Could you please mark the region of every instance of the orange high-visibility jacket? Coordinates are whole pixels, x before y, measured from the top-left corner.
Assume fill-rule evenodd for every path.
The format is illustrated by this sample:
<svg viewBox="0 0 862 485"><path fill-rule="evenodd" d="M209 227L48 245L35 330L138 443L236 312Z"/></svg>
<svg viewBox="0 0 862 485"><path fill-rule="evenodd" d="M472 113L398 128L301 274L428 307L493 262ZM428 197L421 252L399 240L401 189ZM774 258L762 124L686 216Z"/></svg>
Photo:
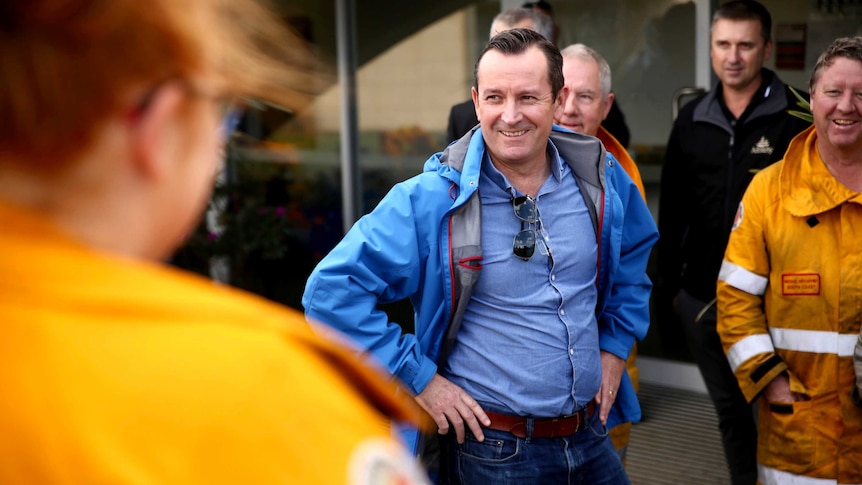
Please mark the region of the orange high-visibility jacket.
<svg viewBox="0 0 862 485"><path fill-rule="evenodd" d="M638 188L645 201L646 199L646 193L638 167L627 151L611 133L600 125L596 136L597 136L604 146L607 151L614 155L615 157Z"/></svg>
<svg viewBox="0 0 862 485"><path fill-rule="evenodd" d="M758 408L758 472L761 483L862 483L862 410L853 404L851 396L855 381L852 356L862 322L862 195L846 188L830 174L816 149L817 136L813 126L793 139L783 161L756 174L738 209L717 284L718 330L730 364L747 399L754 400L775 377L787 371L792 391L808 395L811 400L788 403L769 403L760 398Z"/></svg>
<svg viewBox="0 0 862 485"><path fill-rule="evenodd" d="M301 314L168 267L95 252L58 233L38 214L0 202L0 441L0 484L74 484L97 483L150 484L322 484L369 483L369 477L391 477L394 484L420 480L412 458L392 436L387 424L391 418L413 421L419 415L414 403L395 397L393 384L360 363L352 352L316 336Z"/></svg>
<svg viewBox="0 0 862 485"><path fill-rule="evenodd" d="M646 193L638 167L625 148L616 138L601 126L599 126L597 136L607 151L615 157L638 188L642 196L646 201ZM627 447L630 440L631 422L618 424L609 430L615 449L619 451ZM636 364L637 346L635 342L626 362L626 368L635 390L639 389L639 371Z"/></svg>

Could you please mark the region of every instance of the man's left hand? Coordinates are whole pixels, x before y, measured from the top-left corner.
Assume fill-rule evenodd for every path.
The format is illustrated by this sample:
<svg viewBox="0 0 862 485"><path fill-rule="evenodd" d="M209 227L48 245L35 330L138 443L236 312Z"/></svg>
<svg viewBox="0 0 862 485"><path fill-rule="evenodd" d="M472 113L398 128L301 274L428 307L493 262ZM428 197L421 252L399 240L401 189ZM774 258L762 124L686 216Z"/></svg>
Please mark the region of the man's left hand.
<svg viewBox="0 0 862 485"><path fill-rule="evenodd" d="M616 399L621 379L622 374L625 369L626 364L625 360L609 352L601 351L602 383L599 391L595 399L599 407L599 417L602 424L606 425L608 416L611 408Z"/></svg>

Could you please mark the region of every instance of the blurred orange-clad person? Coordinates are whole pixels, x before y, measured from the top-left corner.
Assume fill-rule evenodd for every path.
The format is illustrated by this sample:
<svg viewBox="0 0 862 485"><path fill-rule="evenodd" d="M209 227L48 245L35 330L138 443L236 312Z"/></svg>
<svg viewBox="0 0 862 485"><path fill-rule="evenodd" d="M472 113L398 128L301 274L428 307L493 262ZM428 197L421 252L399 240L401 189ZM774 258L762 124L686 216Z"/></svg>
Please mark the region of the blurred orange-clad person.
<svg viewBox="0 0 862 485"><path fill-rule="evenodd" d="M0 460L0 483L182 483L368 483L388 477L394 483L422 482L424 476L386 426L391 418L418 424L421 413L411 401L397 398L392 384L338 344L320 339L299 313L160 264L195 225L208 198L237 100L255 97L296 109L309 95L303 88L314 84L311 56L276 20L272 13L254 0L148 0L34 0L26 2L4 0L0 2L0 180Z"/></svg>

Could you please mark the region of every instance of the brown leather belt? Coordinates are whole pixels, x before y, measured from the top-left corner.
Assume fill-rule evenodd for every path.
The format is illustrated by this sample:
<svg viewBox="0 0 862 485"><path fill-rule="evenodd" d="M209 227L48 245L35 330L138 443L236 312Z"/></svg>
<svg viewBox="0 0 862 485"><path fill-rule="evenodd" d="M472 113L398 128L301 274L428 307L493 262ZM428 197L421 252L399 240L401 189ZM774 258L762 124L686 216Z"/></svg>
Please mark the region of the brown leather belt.
<svg viewBox="0 0 862 485"><path fill-rule="evenodd" d="M528 420L532 420L533 431L531 435L532 438L549 438L573 435L581 429L586 419L592 416L595 411L595 402L591 401L585 408L572 415L556 418L527 418L502 414L486 411L486 415L490 418L491 423L487 428L510 433L519 438L523 439L527 438Z"/></svg>

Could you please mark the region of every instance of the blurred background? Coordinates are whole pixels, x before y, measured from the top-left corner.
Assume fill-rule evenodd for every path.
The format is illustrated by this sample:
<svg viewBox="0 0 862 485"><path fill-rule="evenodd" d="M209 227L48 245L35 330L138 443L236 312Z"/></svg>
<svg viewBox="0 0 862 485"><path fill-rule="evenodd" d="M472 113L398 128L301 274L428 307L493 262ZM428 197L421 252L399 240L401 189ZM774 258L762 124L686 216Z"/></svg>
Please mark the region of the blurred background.
<svg viewBox="0 0 862 485"><path fill-rule="evenodd" d="M356 218L371 210L393 184L420 172L425 159L446 146L445 132L450 107L469 98L475 61L488 38L491 21L501 10L522 5L520 1L462 0L406 1L396 0L276 0L285 20L315 49L325 66L320 74L320 94L303 112L288 112L270 105L252 105L229 145L227 166L211 203L207 219L174 258L173 263L299 309L305 280L317 261L333 247ZM709 24L717 0L549 0L559 31L559 47L580 41L598 50L611 64L615 96L632 136L628 148L641 170L653 216L657 216L658 184L665 145L677 107L714 83L709 60ZM792 86L806 90L808 75L819 52L836 36L862 34L862 0L762 0L773 16L774 53L766 65ZM677 342L663 346L662 338L675 332L670 323L653 321L648 339L639 347L641 356L688 364L691 356ZM413 317L409 306L401 302L386 308L394 320L409 328Z"/></svg>

